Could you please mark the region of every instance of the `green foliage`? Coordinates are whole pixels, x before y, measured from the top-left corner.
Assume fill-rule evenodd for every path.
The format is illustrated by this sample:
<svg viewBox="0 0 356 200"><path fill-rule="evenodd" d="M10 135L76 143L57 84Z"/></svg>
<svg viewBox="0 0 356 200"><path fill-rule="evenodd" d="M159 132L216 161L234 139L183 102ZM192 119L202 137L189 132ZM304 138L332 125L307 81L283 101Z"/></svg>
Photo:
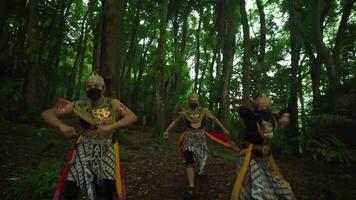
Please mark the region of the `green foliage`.
<svg viewBox="0 0 356 200"><path fill-rule="evenodd" d="M331 135L324 138L320 138L319 140L312 139L313 146L309 148L311 152L312 152L315 159L319 157L324 160L328 161L328 162L332 161L336 161L350 165L351 163L356 161L355 159L344 142L332 135Z"/></svg>
<svg viewBox="0 0 356 200"><path fill-rule="evenodd" d="M116 135L116 136L118 140L120 145L126 146L130 146L134 144L133 143L129 138L127 135L127 133L125 129L120 129Z"/></svg>
<svg viewBox="0 0 356 200"><path fill-rule="evenodd" d="M238 161L239 156L236 155L236 154L229 152L231 151L227 152L226 149L222 150L214 149L213 153L212 151L212 156L217 157L223 158L225 160L229 161L234 162L234 163Z"/></svg>
<svg viewBox="0 0 356 200"><path fill-rule="evenodd" d="M166 125L175 114L178 106L186 106L187 96L192 90L194 71L197 62L199 92L201 93L201 106L210 107L218 117L221 85L225 77L221 77L224 42L225 32L218 33L220 28L226 31L228 24L222 24L228 21L225 8L221 9L216 0L200 1L169 1L166 29L165 66L162 70L162 104ZM39 28L36 32L40 49L35 53L39 61L37 83L37 104L41 109L50 105L57 96L65 97L74 82L83 83L91 71L96 50L102 49L98 32L100 19L102 14L101 1L55 1L38 1L39 12L37 17ZM120 99L139 115L146 115L149 126L155 127L153 104L155 91L154 84L157 71L157 59L159 32L159 14L162 6L158 1L147 0L144 4L139 0L134 0L126 2L122 31L122 65L117 67L117 73L120 86ZM278 108L287 107L290 94L290 52L289 1L263 0L266 25L266 41L264 61L261 67L256 66L260 43L260 19L255 1L246 1L247 10L253 54L251 58L251 98L255 97L256 90L255 81L260 72L263 92L272 97L274 106ZM4 7L4 18L2 22L0 45L0 65L3 59L16 62L24 60L25 66L14 66L28 70L35 56L28 57L26 52L29 41L28 27L32 18L29 11L31 1L26 3L15 1ZM302 77L298 90L302 90L306 112L311 110L313 98L311 70L311 61L304 45L313 40L313 1L301 0L295 3L295 11L300 24L297 25L299 35L298 42L301 48L299 72ZM355 12L352 12L345 31L344 41L341 47L339 73L343 85L356 76L355 59ZM26 78L21 78L14 87L11 83L3 83L0 89L0 103L7 106L0 107L0 113L10 113L1 117L18 120L18 113L24 110L24 99ZM347 1L321 1L323 23L323 37L326 47L332 52L342 13L342 8ZM237 31L232 77L228 90L230 102L241 97L243 87L241 83L242 77L243 37L242 31ZM304 133L299 139L304 149L307 138L319 139L317 132L323 132L323 135L334 135L344 142L355 141L348 130L341 130L342 126L350 122L338 125L340 129L337 133L333 122L315 122L317 125L308 125L310 134ZM78 52L83 20L90 2L94 3L94 9L85 22L89 27L86 52ZM322 96L327 92L328 74L325 65L320 65L320 92ZM233 134L239 131L238 114L230 107L228 127ZM78 69L74 69L76 54L84 54L84 68L82 79L78 81ZM289 151L287 147L282 146L288 142L284 135L276 135L276 146L284 151ZM34 122L39 119L31 115L22 115L21 121ZM240 30L241 21L240 11L236 8L237 26ZM197 50L197 33L199 20L203 20L199 34L199 46ZM315 45L311 44L312 54L318 58L323 58L315 50ZM352 106L346 105L342 110L353 114ZM187 15L187 23L186 36L183 32L185 15ZM81 96L86 95L82 87L75 87L80 89ZM331 2L329 8L323 7ZM196 59L199 51L200 59ZM142 76L138 75L142 68ZM237 134L233 138L241 138ZM120 140L125 143L125 139Z"/></svg>
<svg viewBox="0 0 356 200"><path fill-rule="evenodd" d="M2 79L0 87L0 104L3 105L7 105L5 106L1 106L0 108L1 118L9 119L13 120L18 118L17 114L19 114L23 108L24 104L24 101L23 96L19 88L21 87L20 82L16 81L3 81Z"/></svg>
<svg viewBox="0 0 356 200"><path fill-rule="evenodd" d="M120 149L120 160L123 161L127 161L131 159L132 157L132 152L127 148L123 146L121 146Z"/></svg>
<svg viewBox="0 0 356 200"><path fill-rule="evenodd" d="M5 191L6 199L26 200L31 199L51 199L59 176L62 165L61 161L44 161L39 164L39 166L34 169L27 169L19 173L19 177L18 181L14 183Z"/></svg>
<svg viewBox="0 0 356 200"><path fill-rule="evenodd" d="M284 129L280 129L279 131L278 129L274 136L272 142L272 146L273 150L281 153L285 155L287 155L294 154L296 151L296 147L292 145L290 139L286 136L284 132L285 132Z"/></svg>
<svg viewBox="0 0 356 200"><path fill-rule="evenodd" d="M316 116L311 116L307 121L307 125L306 129L310 134L315 135L318 137L322 137L330 135L334 135L346 139L350 139L346 137L355 134L353 133L353 129L355 126L355 121L344 116L331 114L324 114Z"/></svg>
<svg viewBox="0 0 356 200"><path fill-rule="evenodd" d="M315 159L321 159L329 162L334 161L349 164L355 161L354 155L351 150L354 143L352 139L354 136L354 121L346 117L337 115L325 114L326 115L311 116L307 121L305 132L298 138L301 146L306 151L311 153Z"/></svg>

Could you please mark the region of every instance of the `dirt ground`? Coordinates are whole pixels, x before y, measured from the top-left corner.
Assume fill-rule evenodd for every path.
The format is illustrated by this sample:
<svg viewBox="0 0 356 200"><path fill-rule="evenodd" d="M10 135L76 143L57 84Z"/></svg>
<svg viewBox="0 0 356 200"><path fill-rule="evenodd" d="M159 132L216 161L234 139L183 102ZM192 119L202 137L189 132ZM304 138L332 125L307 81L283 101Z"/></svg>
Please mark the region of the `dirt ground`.
<svg viewBox="0 0 356 200"><path fill-rule="evenodd" d="M128 153L127 158L122 161L124 167L128 191L128 200L180 200L186 187L185 170L183 160L178 156L177 146L178 134L172 134L168 141L159 144L147 131L131 131L126 135L131 144L125 147ZM18 172L23 169L36 167L39 162L48 159L64 160L67 152L72 144L74 139L65 138L56 133L50 137L41 135L42 126L32 126L21 124L1 123L0 138L0 192L11 184L18 180ZM284 175L292 187L297 199L309 199L314 200L331 199L356 200L356 167L349 167L338 164L332 164L314 160L308 157L283 157L275 154L276 160ZM197 181L197 195L199 200L229 200L233 183L236 177L236 153L210 141L209 143L209 156L206 167L206 177ZM5 198L0 195L0 200Z"/></svg>

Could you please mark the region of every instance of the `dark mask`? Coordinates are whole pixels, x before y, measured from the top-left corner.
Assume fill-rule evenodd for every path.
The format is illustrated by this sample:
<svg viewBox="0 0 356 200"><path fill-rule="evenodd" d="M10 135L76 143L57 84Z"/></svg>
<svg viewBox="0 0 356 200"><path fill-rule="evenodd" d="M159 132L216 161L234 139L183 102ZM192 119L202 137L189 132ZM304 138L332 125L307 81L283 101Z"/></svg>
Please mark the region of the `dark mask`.
<svg viewBox="0 0 356 200"><path fill-rule="evenodd" d="M265 109L257 111L258 115L260 118L261 119L265 121L270 121L272 117L272 111L269 109Z"/></svg>
<svg viewBox="0 0 356 200"><path fill-rule="evenodd" d="M196 103L190 103L190 108L193 110L197 108L198 106L198 104Z"/></svg>
<svg viewBox="0 0 356 200"><path fill-rule="evenodd" d="M97 101L102 95L102 91L100 89L94 88L92 88L86 91L88 98L92 100L93 101Z"/></svg>

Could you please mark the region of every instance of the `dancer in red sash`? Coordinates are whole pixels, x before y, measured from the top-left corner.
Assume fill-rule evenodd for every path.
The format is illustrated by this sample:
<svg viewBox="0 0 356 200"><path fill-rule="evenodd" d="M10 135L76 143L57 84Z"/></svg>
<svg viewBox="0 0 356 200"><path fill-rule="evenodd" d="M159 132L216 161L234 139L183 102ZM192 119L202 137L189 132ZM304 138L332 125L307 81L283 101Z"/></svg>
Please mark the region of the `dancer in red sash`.
<svg viewBox="0 0 356 200"><path fill-rule="evenodd" d="M188 99L190 107L188 111L184 111L179 113L178 117L170 124L163 134L163 137L167 139L169 134L169 131L179 123L179 121L184 121L186 126L186 131L181 135L179 143L179 149L182 156L184 156L185 161L186 165L186 170L188 182L188 190L185 196L186 199L194 199L195 195L195 173L202 175L206 160L208 156L208 149L206 141L206 136L224 145L236 150L238 149L234 142L230 140L227 136L229 132L220 122L208 109L199 107L199 95L193 92ZM218 133L214 132L207 132L205 129L206 122L208 118L212 120L215 123L223 130L225 134Z"/></svg>
<svg viewBox="0 0 356 200"><path fill-rule="evenodd" d="M73 148L69 153L54 195L54 200L70 200L78 198L80 191L85 191L88 199L93 200L111 200L115 199L122 200L126 199L123 173L120 165L119 152L119 145L117 140L114 136L115 130L129 125L135 122L137 118L134 113L117 99L113 99L102 96L105 89L104 79L93 72L86 83L86 91L88 99L71 102L61 101L59 106L47 110L42 113L44 120L49 124L59 129L65 136L79 136ZM61 121L58 117L69 113L74 113L80 122L81 127L76 130L74 127L69 126ZM83 134L78 135L79 132Z"/></svg>

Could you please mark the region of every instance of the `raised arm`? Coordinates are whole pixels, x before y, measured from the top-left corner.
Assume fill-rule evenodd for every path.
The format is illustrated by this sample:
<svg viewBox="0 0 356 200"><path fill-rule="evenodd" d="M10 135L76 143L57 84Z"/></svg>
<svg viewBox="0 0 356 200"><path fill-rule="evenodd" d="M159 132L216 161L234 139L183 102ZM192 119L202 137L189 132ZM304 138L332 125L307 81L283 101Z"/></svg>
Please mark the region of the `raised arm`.
<svg viewBox="0 0 356 200"><path fill-rule="evenodd" d="M73 127L67 125L59 119L59 117L65 115L63 114L68 114L73 112L73 108L74 104L73 102L67 102L58 107L54 107L44 111L43 113L42 111L42 118L50 125L59 129L63 134L67 136L71 136L76 135L75 130Z"/></svg>
<svg viewBox="0 0 356 200"><path fill-rule="evenodd" d="M291 110L287 108L284 108L286 109L281 109L283 110L279 111L278 122L281 126L285 126L288 125L289 121L289 117L291 112Z"/></svg>
<svg viewBox="0 0 356 200"><path fill-rule="evenodd" d="M216 117L207 109L205 111L207 117L210 119L216 124L223 130L225 134L230 134L229 132Z"/></svg>
<svg viewBox="0 0 356 200"><path fill-rule="evenodd" d="M171 122L171 123L166 129L163 134L163 136L166 140L167 139L169 135L169 131L177 125L183 118L183 114L180 113L178 117L174 120Z"/></svg>
<svg viewBox="0 0 356 200"><path fill-rule="evenodd" d="M124 117L117 121L112 124L114 129L116 129L124 127L129 125L137 121L137 117L136 114L118 100L113 100L116 101L117 107L117 112L122 116Z"/></svg>

